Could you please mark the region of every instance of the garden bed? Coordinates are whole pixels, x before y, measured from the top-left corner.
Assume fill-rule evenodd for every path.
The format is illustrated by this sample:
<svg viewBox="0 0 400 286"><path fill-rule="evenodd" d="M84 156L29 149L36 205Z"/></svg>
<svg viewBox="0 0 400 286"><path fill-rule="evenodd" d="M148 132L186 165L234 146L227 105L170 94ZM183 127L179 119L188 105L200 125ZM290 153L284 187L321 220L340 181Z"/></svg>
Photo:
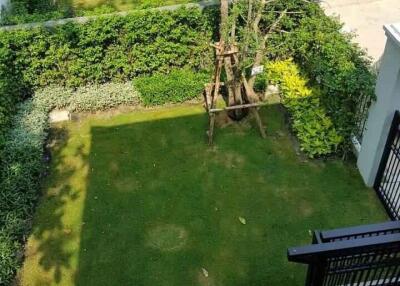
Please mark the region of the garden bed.
<svg viewBox="0 0 400 286"><path fill-rule="evenodd" d="M207 117L201 105L185 105L139 110L133 113L121 114L112 117L99 115L86 116L77 121L58 124L52 131L52 159L50 173L44 184L44 195L34 219L33 230L26 249L26 260L19 277L22 285L209 285L303 285L305 268L286 262L286 250L287 246L308 243L310 239L309 229L325 229L383 221L387 218L374 193L365 187L356 169L350 164L335 160L309 160L296 154L279 105L269 105L261 110L262 119L268 127L268 139L261 139L251 120L217 129L215 145L210 148L206 144Z"/></svg>
<svg viewBox="0 0 400 286"><path fill-rule="evenodd" d="M123 17L117 14L94 18L84 23L75 22L50 28L40 27L25 30L1 31L0 44L0 160L0 187L2 198L0 208L0 284L10 284L23 261L22 255L27 237L30 233L32 216L40 195L41 179L47 171L43 147L46 143L48 127L48 112L54 109L65 109L72 112L105 110L122 105L143 105L150 106L183 102L200 96L205 82L209 82L214 57L210 43L216 42L218 26L217 9L180 9L172 11L150 10L129 13ZM309 157L320 158L345 157L350 148L349 138L358 125L358 107L361 99L373 100L374 77L369 70L369 62L362 51L351 43L349 36L341 33L341 24L325 16L318 5L300 0L272 1L263 17L262 27L269 27L279 17L277 11L289 11L281 20L281 27L270 35L264 61L267 73L258 77L260 91L270 82L280 85L282 104L286 107L293 134L297 137L300 148ZM171 126L157 125L150 128L151 133L119 134L112 143L122 147L119 136L140 140L134 145L138 153L166 155L165 160L171 159L171 172L181 166L180 162L201 153L207 158L219 159L219 152L211 156L203 141L207 123L196 113L196 120ZM220 141L216 145L251 157L258 160L250 166L262 169L264 165L258 159L272 158L266 169L272 173L279 171L290 179L292 172L297 172L297 166L289 169L273 165L283 158L293 156L293 150L272 135L269 139L277 140L277 149L271 148L275 141L255 141L255 131L245 124L237 129L230 127L223 130L237 130L238 142ZM139 120L148 122L152 118L163 118L159 122L175 122L172 118L178 117L174 110L161 109L160 113L139 114L125 117L128 125ZM53 273L56 280L60 280L64 261L70 263L69 259L53 261L45 257L37 263ZM251 189L243 178L249 172L245 169L236 174L238 182L233 191ZM275 119L266 114L267 127L273 131L281 117ZM177 153L170 159L163 146L168 143ZM55 167L65 157L72 156L67 154L55 155ZM201 161L189 163L190 167L202 171ZM43 244L42 248L59 247L51 240L47 246ZM269 189L269 180L258 186ZM82 138L90 138L90 131L85 131ZM349 190L349 201L359 194L354 194ZM60 215L65 211L61 208L53 211ZM173 228L185 238L186 232ZM320 181L331 174L322 173ZM118 124L112 118L108 125ZM56 232L42 235L58 236ZM277 61L284 60L280 65L273 64ZM194 169L190 177L197 177ZM216 141L221 136L218 128ZM63 199L63 193L54 199ZM191 110L185 113L190 118ZM142 170L150 171L147 165ZM70 233L69 228L65 228L65 233ZM270 185L279 189L280 185ZM71 255L76 260L76 253Z"/></svg>

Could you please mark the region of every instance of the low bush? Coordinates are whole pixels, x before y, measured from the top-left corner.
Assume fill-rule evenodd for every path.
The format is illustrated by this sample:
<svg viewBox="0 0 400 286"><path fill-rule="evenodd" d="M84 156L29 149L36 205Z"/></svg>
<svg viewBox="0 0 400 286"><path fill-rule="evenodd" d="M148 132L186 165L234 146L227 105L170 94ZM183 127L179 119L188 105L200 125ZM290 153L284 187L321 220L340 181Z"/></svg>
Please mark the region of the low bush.
<svg viewBox="0 0 400 286"><path fill-rule="evenodd" d="M357 130L359 106L365 100L370 101L374 99L375 76L371 69L371 62L364 51L352 41L352 35L342 32L343 25L337 19L326 16L320 7L312 17L303 17L295 28L288 33L284 33L280 37L272 38L275 42L270 45L279 49L271 49L270 57L285 59L291 56L300 65L314 85L319 87L321 93L320 101L333 123L338 133L345 139L341 145L341 151L347 152L350 148L350 135Z"/></svg>
<svg viewBox="0 0 400 286"><path fill-rule="evenodd" d="M23 240L29 229L30 225L29 216L33 211L38 192L39 184L39 177L41 176L43 168L42 160L43 154L43 144L46 136L47 122L47 115L46 110L39 106L38 107L32 99L20 105L17 114L12 118L14 123L11 130L6 137L6 141L4 145L3 164L1 171L2 183L1 181L0 222L0 240L1 250L0 257L2 257L0 272L0 284L7 285L12 279L20 260L23 247Z"/></svg>
<svg viewBox="0 0 400 286"><path fill-rule="evenodd" d="M66 109L70 111L85 112L105 110L122 105L133 105L139 103L139 93L134 88L131 82L126 82L124 83L109 83L101 85L93 85L81 87L75 89L59 86L51 86L40 89L35 93L34 99L37 104L41 106L45 106L50 109Z"/></svg>
<svg viewBox="0 0 400 286"><path fill-rule="evenodd" d="M121 6L118 0L98 1L88 5L78 5L82 3L73 3L77 1L53 0L11 0L8 9L5 9L0 20L0 25L11 25L60 19L65 18L83 16L94 16L121 11L143 9L171 5L191 3L202 1L200 0L141 0L129 1Z"/></svg>
<svg viewBox="0 0 400 286"><path fill-rule="evenodd" d="M0 263L0 285L8 285L15 272L15 270L18 266L18 263L16 257L18 253L21 249L21 246L14 243L12 239L0 233L0 258L1 256Z"/></svg>
<svg viewBox="0 0 400 286"><path fill-rule="evenodd" d="M12 127L5 136L4 149L1 168L0 194L1 198L0 205L0 285L6 285L11 282L22 257L23 244L30 227L30 218L37 200L40 180L44 170L43 153L43 147L47 135L48 125L48 112L55 108L65 108L72 111L90 111L103 110L123 104L135 104L140 99L131 82L121 84L113 83L83 87L75 90L63 87L48 87L37 91L34 97L20 104L17 108L18 112L12 117Z"/></svg>
<svg viewBox="0 0 400 286"><path fill-rule="evenodd" d="M299 68L290 60L283 61L271 62L266 65L267 75L268 79L273 83L279 85L283 104L287 109L290 115L292 127L299 140L301 150L307 154L311 158L330 154L334 152L343 139L338 133L326 113L320 102L320 91L315 88L309 88L307 80L300 75Z"/></svg>
<svg viewBox="0 0 400 286"><path fill-rule="evenodd" d="M126 81L142 75L149 75L156 72L167 73L173 68L189 67L195 69L209 68L213 57L212 49L209 45L212 39L214 18L213 12L203 12L198 9L181 9L173 11L137 11L124 17L118 16L108 16L100 17L83 24L71 23L51 28L35 28L30 30L0 31L0 48L6 48L13 58L13 64L19 70L27 86L35 88L54 84L75 87L95 83L103 83L111 81ZM0 66L4 59L0 56Z"/></svg>
<svg viewBox="0 0 400 286"><path fill-rule="evenodd" d="M134 85L140 93L140 98L144 105L156 105L168 103L177 103L192 99L200 95L204 89L204 84L210 80L210 76L206 73L195 73L190 70L184 69L182 70L174 70L170 73L165 75L163 74L158 74L148 77L140 77L134 80Z"/></svg>

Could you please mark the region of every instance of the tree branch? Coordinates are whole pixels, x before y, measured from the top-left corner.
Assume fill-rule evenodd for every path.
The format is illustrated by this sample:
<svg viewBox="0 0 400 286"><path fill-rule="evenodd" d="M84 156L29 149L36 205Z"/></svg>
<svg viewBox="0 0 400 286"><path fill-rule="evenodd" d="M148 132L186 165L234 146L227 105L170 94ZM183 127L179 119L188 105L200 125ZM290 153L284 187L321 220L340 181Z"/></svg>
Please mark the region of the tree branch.
<svg viewBox="0 0 400 286"><path fill-rule="evenodd" d="M285 9L280 15L277 19L268 29L266 33L263 38L262 42L261 42L258 50L257 51L254 59L253 68L260 65L263 59L264 53L266 46L267 41L270 36L277 28L279 24L283 18L287 13L287 9ZM256 76L254 75L249 78L248 82L250 87L253 88L254 86Z"/></svg>

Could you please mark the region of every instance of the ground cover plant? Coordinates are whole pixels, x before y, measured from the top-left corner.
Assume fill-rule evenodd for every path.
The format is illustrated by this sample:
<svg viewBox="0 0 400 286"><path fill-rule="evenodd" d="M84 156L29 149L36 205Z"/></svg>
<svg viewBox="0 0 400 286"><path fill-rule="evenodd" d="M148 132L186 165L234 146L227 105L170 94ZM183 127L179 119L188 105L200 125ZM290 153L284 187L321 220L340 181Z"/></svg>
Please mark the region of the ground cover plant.
<svg viewBox="0 0 400 286"><path fill-rule="evenodd" d="M264 122L268 122L268 138L262 141L256 129L247 122L219 129L214 147L210 148L204 143L207 118L200 105L184 105L113 116L96 116L61 125L53 131L55 140L49 177L45 180L44 197L35 217L32 235L28 243L26 261L20 276L21 285L123 285L127 284L148 285L302 285L304 281L305 268L286 261L286 247L310 242L309 229L330 228L383 221L387 217L374 193L365 188L357 170L351 165L338 160L319 161L309 160L296 154L284 117L278 105L268 106L260 112Z"/></svg>
<svg viewBox="0 0 400 286"><path fill-rule="evenodd" d="M193 71L186 69L174 70L167 75L159 74L155 74L149 77L139 77L134 80L133 83L135 87L139 92L141 98L141 102L145 105L159 105L167 103L175 103L182 102L196 98L203 92L205 83L209 81L210 77L209 73L194 73Z"/></svg>
<svg viewBox="0 0 400 286"><path fill-rule="evenodd" d="M52 29L41 28L8 32L4 30L0 33L0 153L5 130L10 122L10 115L14 113L16 104L31 96L37 88L45 87L52 84L70 87L76 87L88 84L101 83L112 81L126 81L141 75L148 75L155 72L166 73L175 68L188 67L194 70L199 70L209 67L212 56L209 45L214 29L211 23L215 23L213 12L194 9L189 10L183 9L178 11L168 12L157 12L151 11L134 13L126 17L106 17L95 20L84 25L76 24L70 24Z"/></svg>

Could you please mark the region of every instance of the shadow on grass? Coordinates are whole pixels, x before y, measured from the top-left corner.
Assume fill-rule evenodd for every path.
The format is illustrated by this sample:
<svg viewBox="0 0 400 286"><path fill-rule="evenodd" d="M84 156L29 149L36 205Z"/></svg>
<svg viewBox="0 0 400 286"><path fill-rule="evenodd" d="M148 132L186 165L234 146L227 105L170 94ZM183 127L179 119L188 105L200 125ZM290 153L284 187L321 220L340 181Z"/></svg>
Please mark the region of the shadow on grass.
<svg viewBox="0 0 400 286"><path fill-rule="evenodd" d="M53 272L52 282L60 282L60 274L74 276L70 284L82 286L93 285L280 285L302 285L304 281L304 267L286 262L286 247L310 242L308 230L352 225L379 221L385 216L373 193L368 194L356 170L338 161L309 161L296 154L279 106L269 106L262 109L262 117L268 131L267 140L261 139L252 121L216 129L215 145L211 148L206 145L207 116L203 114L177 113L171 108L120 116L90 127L90 152L76 147L74 154L54 153L54 167L60 174L54 196L44 202L42 217L49 216L35 227L34 235L39 239L40 265ZM77 170L64 167L74 157L79 158L89 171L84 177L84 195L62 182ZM83 200L74 224L66 228L65 217L74 216L62 207L66 200ZM72 242L78 244L70 248L65 246Z"/></svg>
<svg viewBox="0 0 400 286"><path fill-rule="evenodd" d="M62 272L66 269L71 268L70 259L74 253L65 249L65 245L69 243L77 233L71 230L63 221L63 217L67 215L65 205L67 201L75 201L81 195L68 183L72 175L76 172L76 168L66 163L66 156L62 153L68 142L67 138L69 137L68 130L64 128L51 129L50 139L51 145L51 163L49 176L57 181L51 180L43 187L46 191L41 201L36 215L39 219L35 221L32 231L32 235L35 241L39 242L29 246L26 254L28 260L32 256L38 255L38 262L43 270L53 273L52 280L57 283L61 281L62 277ZM84 161L88 160L79 147L73 155L80 160ZM52 284L44 279L38 282L34 285L48 285Z"/></svg>
<svg viewBox="0 0 400 286"><path fill-rule="evenodd" d="M212 148L207 148L205 132L208 118L203 114L106 127L92 127L91 132L92 140L89 161L91 172L88 179L88 189L83 219L89 227L82 229L79 262L79 273L75 285L212 285L230 276L237 278L235 266L230 266L236 255L232 240L225 241L227 233L221 233L221 228L229 229L229 223L238 226L237 217L241 214L235 202L226 206L224 196L232 192L236 193L246 175L239 167L247 157L240 153L250 146L240 146L247 135L251 137L255 147L262 145L257 129L246 123L231 129L216 129L216 145ZM224 140L224 155L218 154L220 140ZM215 262L219 259L226 254L227 261ZM229 285L237 285L241 279ZM203 268L210 273L204 275ZM220 219L226 216L226 222ZM227 214L221 216L221 211ZM235 170L234 163L239 169Z"/></svg>

